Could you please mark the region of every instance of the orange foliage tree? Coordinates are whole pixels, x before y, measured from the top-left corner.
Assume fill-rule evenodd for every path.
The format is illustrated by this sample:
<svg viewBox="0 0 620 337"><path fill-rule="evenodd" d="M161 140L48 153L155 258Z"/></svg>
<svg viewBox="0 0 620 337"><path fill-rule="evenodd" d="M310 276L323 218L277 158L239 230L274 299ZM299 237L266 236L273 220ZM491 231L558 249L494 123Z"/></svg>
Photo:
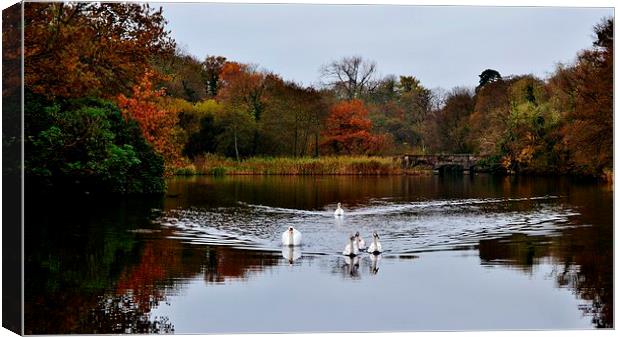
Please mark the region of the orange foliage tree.
<svg viewBox="0 0 620 337"><path fill-rule="evenodd" d="M256 123L260 121L265 109L265 77L262 73L255 71L248 65L234 62L226 62L222 67L220 74L221 85L216 98L218 102L223 103L226 107L222 119L225 131L222 139L233 140L232 144L225 146L233 151L238 161L241 155L256 155L260 139Z"/></svg>
<svg viewBox="0 0 620 337"><path fill-rule="evenodd" d="M180 164L181 160L181 150L180 146L176 140L178 133L177 128L178 120L178 116L176 112L162 108L160 104L161 98L166 92L162 89L157 90L153 88L152 79L156 73L147 70L139 83L133 87L133 93L131 97L120 94L117 99L120 108L125 118L135 120L139 125L146 140L151 143L156 151L163 156L166 166L170 167Z"/></svg>
<svg viewBox="0 0 620 337"><path fill-rule="evenodd" d="M349 101L343 101L336 104L330 109L330 113L326 121L326 128L322 145L325 150L338 154L368 154L380 151L385 145L386 137L379 135L374 135L371 133L372 123L368 116L368 110L361 100L354 99Z"/></svg>
<svg viewBox="0 0 620 337"><path fill-rule="evenodd" d="M36 93L45 95L49 98L60 97L82 97L86 96L113 97L120 93L128 93L135 81L140 78L143 69L149 65L152 58L173 52L175 44L165 29L166 22L161 9L155 11L146 4L86 2L29 2L25 5L24 24L24 74L27 88Z"/></svg>
<svg viewBox="0 0 620 337"><path fill-rule="evenodd" d="M567 90L573 99L574 109L568 109L566 115L567 122L562 131L565 147L568 151L571 158L571 163L575 172L593 175L599 175L605 170L611 171L613 167L613 104L614 86L613 65L614 55L613 40L614 22L612 18L604 20L594 28L597 38L592 49L584 51L578 56L577 63L572 69L571 75Z"/></svg>
<svg viewBox="0 0 620 337"><path fill-rule="evenodd" d="M217 97L219 100L246 110L255 120L259 120L264 109L264 75L256 71L252 71L248 65L234 62L226 62L222 67L220 74L222 85Z"/></svg>

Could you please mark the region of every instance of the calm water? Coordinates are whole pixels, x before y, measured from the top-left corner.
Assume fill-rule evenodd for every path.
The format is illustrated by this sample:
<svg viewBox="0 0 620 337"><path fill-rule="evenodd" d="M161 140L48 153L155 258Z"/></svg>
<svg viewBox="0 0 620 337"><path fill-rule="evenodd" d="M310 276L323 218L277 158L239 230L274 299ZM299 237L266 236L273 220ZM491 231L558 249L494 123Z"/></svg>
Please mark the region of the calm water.
<svg viewBox="0 0 620 337"><path fill-rule="evenodd" d="M613 192L609 186L577 182L563 179L477 176L387 177L263 177L183 178L171 180L166 198L130 198L118 200L59 196L28 199L26 210L26 262L25 325L27 333L186 333L512 329L584 329L613 327ZM354 260L340 255L351 233L357 231L369 242L373 231L378 231L385 252L377 257L364 254ZM303 247L292 249L280 247L280 235L290 224L303 233ZM332 215L338 201L347 211L342 220Z"/></svg>

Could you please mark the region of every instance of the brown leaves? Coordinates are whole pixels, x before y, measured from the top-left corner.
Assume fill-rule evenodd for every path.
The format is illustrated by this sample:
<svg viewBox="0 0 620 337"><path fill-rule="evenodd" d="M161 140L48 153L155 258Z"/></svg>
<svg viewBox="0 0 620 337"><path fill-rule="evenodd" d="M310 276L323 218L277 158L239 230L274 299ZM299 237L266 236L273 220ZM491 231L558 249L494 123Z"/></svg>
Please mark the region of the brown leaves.
<svg viewBox="0 0 620 337"><path fill-rule="evenodd" d="M94 96L113 97L120 93L127 94L132 85L148 65L150 58L172 51L175 43L164 29L165 23L161 10L154 11L147 5L120 3L49 3L27 2L25 6L25 79L27 87L34 92L46 95L49 98Z"/></svg>
<svg viewBox="0 0 620 337"><path fill-rule="evenodd" d="M581 173L593 175L599 175L603 170L613 167L613 36L610 41L609 32L613 31L613 20L607 20L595 28L600 39L594 44L600 48L583 51L578 57L577 63L572 67L557 74L562 76L562 81L556 81L556 85L564 95L572 98L572 106L569 106L565 115L567 122L562 131L565 148L568 152L574 170Z"/></svg>

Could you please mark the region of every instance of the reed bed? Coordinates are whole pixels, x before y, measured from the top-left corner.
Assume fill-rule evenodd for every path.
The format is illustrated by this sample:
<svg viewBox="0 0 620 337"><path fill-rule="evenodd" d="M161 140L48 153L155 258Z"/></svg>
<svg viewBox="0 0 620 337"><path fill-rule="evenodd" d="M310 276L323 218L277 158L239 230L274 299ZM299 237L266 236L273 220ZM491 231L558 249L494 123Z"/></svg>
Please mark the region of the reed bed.
<svg viewBox="0 0 620 337"><path fill-rule="evenodd" d="M329 156L316 158L306 157L295 158L289 157L252 157L238 162L233 159L212 155L196 158L192 164L177 169L176 175L387 175L410 174L422 174L427 171L421 169L415 170L404 170L399 159L391 157L365 156Z"/></svg>

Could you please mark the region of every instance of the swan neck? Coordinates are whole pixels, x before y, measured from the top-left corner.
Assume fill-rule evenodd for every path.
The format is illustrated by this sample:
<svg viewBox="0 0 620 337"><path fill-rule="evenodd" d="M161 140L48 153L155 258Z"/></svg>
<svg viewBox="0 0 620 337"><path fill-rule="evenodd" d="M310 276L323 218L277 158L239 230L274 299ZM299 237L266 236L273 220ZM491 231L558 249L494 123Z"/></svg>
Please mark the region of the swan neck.
<svg viewBox="0 0 620 337"><path fill-rule="evenodd" d="M294 245L293 231L289 231L289 245Z"/></svg>

